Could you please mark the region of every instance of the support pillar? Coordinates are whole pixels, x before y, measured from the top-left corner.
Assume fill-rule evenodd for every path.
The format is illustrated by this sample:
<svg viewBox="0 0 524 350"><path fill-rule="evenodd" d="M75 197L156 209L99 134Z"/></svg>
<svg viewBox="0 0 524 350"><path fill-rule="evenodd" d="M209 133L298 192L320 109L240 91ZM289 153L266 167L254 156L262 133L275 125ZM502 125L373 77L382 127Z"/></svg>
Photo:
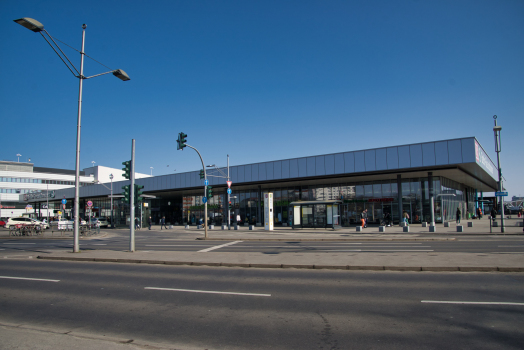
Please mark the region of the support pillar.
<svg viewBox="0 0 524 350"><path fill-rule="evenodd" d="M402 206L403 208L402 201L402 189L401 176L399 173L397 176L397 180L398 208L399 226L402 221Z"/></svg>

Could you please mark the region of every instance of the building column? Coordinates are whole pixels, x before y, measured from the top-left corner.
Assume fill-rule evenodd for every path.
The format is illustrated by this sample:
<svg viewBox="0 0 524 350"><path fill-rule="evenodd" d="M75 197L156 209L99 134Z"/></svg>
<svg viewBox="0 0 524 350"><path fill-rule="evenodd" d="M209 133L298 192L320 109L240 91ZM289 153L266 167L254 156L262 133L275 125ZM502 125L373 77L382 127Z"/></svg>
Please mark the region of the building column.
<svg viewBox="0 0 524 350"><path fill-rule="evenodd" d="M434 197L433 176L432 172L428 172L428 188L429 192L430 212L430 227L433 226L434 228L435 224L435 218Z"/></svg>
<svg viewBox="0 0 524 350"><path fill-rule="evenodd" d="M397 181L398 199L398 208L399 226L402 221L402 189L401 176L399 173L397 176Z"/></svg>
<svg viewBox="0 0 524 350"><path fill-rule="evenodd" d="M259 225L262 226L261 223L261 212L262 194L261 187L259 184L258 189L258 195L257 212L257 221L256 225L259 226Z"/></svg>

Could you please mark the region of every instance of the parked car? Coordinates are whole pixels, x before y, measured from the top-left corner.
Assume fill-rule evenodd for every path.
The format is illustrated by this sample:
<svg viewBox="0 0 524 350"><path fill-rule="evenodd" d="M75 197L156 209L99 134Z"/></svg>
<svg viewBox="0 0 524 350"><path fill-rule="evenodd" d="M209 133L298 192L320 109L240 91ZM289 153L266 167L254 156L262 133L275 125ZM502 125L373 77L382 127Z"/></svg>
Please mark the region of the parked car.
<svg viewBox="0 0 524 350"><path fill-rule="evenodd" d="M44 229L48 229L49 225L41 221L25 217L19 217L15 218L9 218L3 227L7 228L11 228L10 227L18 224L19 225L38 225L44 228Z"/></svg>
<svg viewBox="0 0 524 350"><path fill-rule="evenodd" d="M6 222L4 220L0 220L0 227L5 227Z"/></svg>
<svg viewBox="0 0 524 350"><path fill-rule="evenodd" d="M100 218L91 218L91 224L94 225L98 222L100 227L108 227L109 225L107 218L103 217L98 217Z"/></svg>

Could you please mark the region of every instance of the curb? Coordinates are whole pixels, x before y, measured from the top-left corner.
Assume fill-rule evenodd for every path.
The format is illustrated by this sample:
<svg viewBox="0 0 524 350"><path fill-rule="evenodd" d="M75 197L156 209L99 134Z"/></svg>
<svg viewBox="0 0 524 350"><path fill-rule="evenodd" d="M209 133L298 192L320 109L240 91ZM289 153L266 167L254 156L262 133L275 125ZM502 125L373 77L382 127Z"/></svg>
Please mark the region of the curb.
<svg viewBox="0 0 524 350"><path fill-rule="evenodd" d="M218 241L231 241L235 240L248 241L256 241L273 242L278 241L291 242L315 242L319 241L326 242L336 242L359 241L454 241L457 239L452 237L448 238L380 238L371 238L367 237L363 238L356 237L348 238L295 238L291 237L287 238L245 238L241 237L223 238L209 238L199 237L195 240Z"/></svg>
<svg viewBox="0 0 524 350"><path fill-rule="evenodd" d="M361 271L401 271L438 272L524 272L524 267L483 267L479 266L455 267L436 266L428 267L406 266L367 266L345 265L323 265L301 264L291 264L237 263L203 262L191 262L173 261L151 260L129 259L105 258L63 257L37 256L37 259L47 260L70 261L93 262L104 262L125 263L148 264L178 265L191 266L237 267L252 268L281 268L285 269L289 268L302 269L321 269Z"/></svg>

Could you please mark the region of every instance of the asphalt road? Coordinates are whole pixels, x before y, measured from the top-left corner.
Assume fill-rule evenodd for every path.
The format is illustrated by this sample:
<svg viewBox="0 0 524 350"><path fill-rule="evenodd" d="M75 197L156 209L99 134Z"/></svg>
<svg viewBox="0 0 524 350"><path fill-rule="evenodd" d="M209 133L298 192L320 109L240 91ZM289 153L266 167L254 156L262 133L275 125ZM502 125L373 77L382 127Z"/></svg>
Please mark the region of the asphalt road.
<svg viewBox="0 0 524 350"><path fill-rule="evenodd" d="M446 348L475 349L522 349L524 342L524 273L425 273L367 272L189 267L173 266L68 262L2 259L0 263L0 324L24 323L46 328L54 332L73 332L123 338L144 343L166 343L178 349L440 349Z"/></svg>
<svg viewBox="0 0 524 350"><path fill-rule="evenodd" d="M279 241L270 242L266 241L208 241L196 240L194 234L178 235L167 233L142 230L136 232L135 244L137 250L146 251L174 251L237 252L260 252L268 254L289 253L312 253L316 254L334 252L380 252L387 253L410 252L450 252L473 253L524 253L524 236L487 236L467 237L446 241L378 241L372 242L368 241L332 242L323 241L319 242ZM69 238L64 240L38 239L33 240L21 239L0 239L0 256L24 255L52 250L72 250L73 240ZM100 249L125 251L129 249L129 234L117 231L104 238L81 239L80 244L80 249Z"/></svg>

